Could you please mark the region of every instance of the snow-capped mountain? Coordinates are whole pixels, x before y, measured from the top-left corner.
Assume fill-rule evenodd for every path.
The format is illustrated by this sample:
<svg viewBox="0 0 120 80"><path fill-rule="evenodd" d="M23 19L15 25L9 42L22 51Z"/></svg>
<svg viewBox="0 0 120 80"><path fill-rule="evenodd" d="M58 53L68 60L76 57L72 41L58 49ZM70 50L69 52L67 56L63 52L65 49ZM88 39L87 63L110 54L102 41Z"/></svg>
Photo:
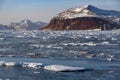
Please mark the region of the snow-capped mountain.
<svg viewBox="0 0 120 80"><path fill-rule="evenodd" d="M83 17L97 17L101 18L101 17L105 18L106 17L112 19L114 19L116 16L117 19L116 18L116 22L118 20L119 22L120 20L120 12L111 10L103 10L95 7L91 5L86 5L82 7L78 7L69 9L68 10L61 13L56 16L56 17L63 18L67 18L65 19L70 18ZM110 18L113 17L114 16L114 18ZM119 16L119 20L118 18Z"/></svg>
<svg viewBox="0 0 120 80"><path fill-rule="evenodd" d="M84 30L89 29L94 29L98 28L100 29L104 27L106 27L108 29L112 29L116 28L116 29L120 28L120 13L119 11L109 10L103 10L95 7L91 5L86 5L82 7L77 7L69 9L56 15L51 21L49 25L44 28L42 28L42 29L63 30L75 30L73 29L78 30L80 29Z"/></svg>
<svg viewBox="0 0 120 80"><path fill-rule="evenodd" d="M27 19L25 20L20 21L22 22L11 23L9 26L14 28L16 30L38 30L39 28L47 25L47 23L42 22L38 21L40 22L33 22Z"/></svg>

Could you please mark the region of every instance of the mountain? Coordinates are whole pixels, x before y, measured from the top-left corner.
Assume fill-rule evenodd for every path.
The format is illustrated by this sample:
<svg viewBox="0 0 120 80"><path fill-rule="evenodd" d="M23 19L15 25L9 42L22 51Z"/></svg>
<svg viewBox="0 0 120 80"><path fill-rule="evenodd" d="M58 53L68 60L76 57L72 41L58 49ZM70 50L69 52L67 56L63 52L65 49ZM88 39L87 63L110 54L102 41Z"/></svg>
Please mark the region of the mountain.
<svg viewBox="0 0 120 80"><path fill-rule="evenodd" d="M120 27L120 13L119 11L109 10L103 10L95 7L91 5L86 5L82 7L77 7L69 9L63 12L58 14L54 17L53 18L48 25L49 26L46 26L42 28L39 29L43 30L89 30L93 29L91 30L95 29L106 30L119 29Z"/></svg>
<svg viewBox="0 0 120 80"><path fill-rule="evenodd" d="M12 30L14 28L9 27L6 25L4 25L0 24L0 30Z"/></svg>
<svg viewBox="0 0 120 80"><path fill-rule="evenodd" d="M16 30L38 30L39 28L47 25L48 24L43 22L37 21L39 22L33 22L29 20L25 19L27 20L23 20L20 22L16 22L15 24L15 22L10 24L9 27L13 27L15 31Z"/></svg>

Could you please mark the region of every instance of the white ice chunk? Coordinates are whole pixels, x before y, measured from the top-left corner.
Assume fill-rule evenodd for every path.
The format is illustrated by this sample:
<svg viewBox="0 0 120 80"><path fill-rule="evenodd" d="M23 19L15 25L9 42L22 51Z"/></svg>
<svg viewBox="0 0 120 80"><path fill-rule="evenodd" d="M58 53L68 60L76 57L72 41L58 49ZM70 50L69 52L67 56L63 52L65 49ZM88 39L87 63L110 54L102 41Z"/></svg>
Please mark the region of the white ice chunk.
<svg viewBox="0 0 120 80"><path fill-rule="evenodd" d="M105 41L100 44L104 45L109 45L109 42L107 41Z"/></svg>
<svg viewBox="0 0 120 80"><path fill-rule="evenodd" d="M22 66L22 67L26 67L35 68L41 68L43 64L41 63L34 63L28 62L24 62Z"/></svg>
<svg viewBox="0 0 120 80"><path fill-rule="evenodd" d="M12 62L0 61L0 66L6 66L15 67L16 66L23 67L36 68L41 68L43 64L42 63L38 63L28 62Z"/></svg>
<svg viewBox="0 0 120 80"><path fill-rule="evenodd" d="M6 61L5 66L21 66L22 64L21 63L13 62L7 62Z"/></svg>
<svg viewBox="0 0 120 80"><path fill-rule="evenodd" d="M45 66L44 69L52 71L60 72L65 71L80 71L81 69L81 71L86 69L83 67L73 67L69 66L57 65L47 65L49 66Z"/></svg>

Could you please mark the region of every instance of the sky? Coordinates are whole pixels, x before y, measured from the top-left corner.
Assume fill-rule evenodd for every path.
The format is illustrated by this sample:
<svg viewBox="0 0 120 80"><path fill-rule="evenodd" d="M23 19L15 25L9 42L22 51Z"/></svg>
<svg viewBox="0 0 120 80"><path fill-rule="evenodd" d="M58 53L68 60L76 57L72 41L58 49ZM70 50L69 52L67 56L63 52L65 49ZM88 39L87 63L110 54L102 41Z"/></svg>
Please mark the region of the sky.
<svg viewBox="0 0 120 80"><path fill-rule="evenodd" d="M0 0L0 24L10 24L12 22L20 22L20 21L25 19L29 19L34 22L37 21L41 21L49 23L49 22L53 16L54 16L59 13L64 11L65 10L70 8L80 6L78 7L83 6L87 4L90 4L99 8L103 9L112 10L116 10L120 11L119 5L120 1L120 0Z"/></svg>

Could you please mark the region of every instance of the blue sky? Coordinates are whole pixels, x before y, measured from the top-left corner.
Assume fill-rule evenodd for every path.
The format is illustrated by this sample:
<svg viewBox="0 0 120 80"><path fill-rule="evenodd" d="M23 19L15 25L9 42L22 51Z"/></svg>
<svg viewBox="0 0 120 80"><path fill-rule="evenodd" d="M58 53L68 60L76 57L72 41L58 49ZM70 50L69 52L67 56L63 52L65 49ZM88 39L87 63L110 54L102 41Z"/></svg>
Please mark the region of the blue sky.
<svg viewBox="0 0 120 80"><path fill-rule="evenodd" d="M120 1L120 0L0 0L0 24L9 24L11 22L15 22L20 21L24 19L29 19L33 21L40 21L49 22L51 18L60 12L61 12L72 7L81 6L88 4L90 4L99 8L104 9L112 10L116 10L120 11L119 5Z"/></svg>

